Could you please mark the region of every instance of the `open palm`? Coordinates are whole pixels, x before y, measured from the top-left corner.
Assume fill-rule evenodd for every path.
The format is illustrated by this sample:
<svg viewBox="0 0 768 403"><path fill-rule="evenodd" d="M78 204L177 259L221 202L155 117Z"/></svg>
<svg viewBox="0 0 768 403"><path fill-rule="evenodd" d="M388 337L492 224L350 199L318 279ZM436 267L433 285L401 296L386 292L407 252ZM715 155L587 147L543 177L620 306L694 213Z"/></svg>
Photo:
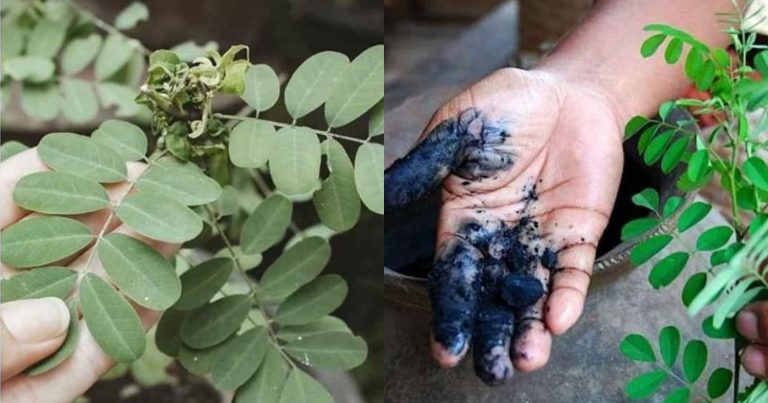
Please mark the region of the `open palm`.
<svg viewBox="0 0 768 403"><path fill-rule="evenodd" d="M387 209L398 208L420 198L442 183L443 204L438 225L437 251L434 267L428 277L433 311L432 350L440 365L455 366L472 343L476 374L488 384L499 384L513 374L513 365L523 372L538 369L548 361L552 334L561 334L573 325L581 314L598 242L610 215L621 175L622 157L619 123L606 98L595 89L566 82L544 73L503 68L444 105L434 116L420 142L408 155L392 164L385 177Z"/></svg>

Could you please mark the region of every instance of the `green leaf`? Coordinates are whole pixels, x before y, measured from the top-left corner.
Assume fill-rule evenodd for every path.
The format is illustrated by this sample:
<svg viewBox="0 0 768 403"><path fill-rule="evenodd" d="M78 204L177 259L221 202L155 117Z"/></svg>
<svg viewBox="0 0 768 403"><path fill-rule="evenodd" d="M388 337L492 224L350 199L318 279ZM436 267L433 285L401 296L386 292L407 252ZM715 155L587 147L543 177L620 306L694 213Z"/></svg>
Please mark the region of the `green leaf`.
<svg viewBox="0 0 768 403"><path fill-rule="evenodd" d="M660 331L659 338L659 344L660 354L665 364L668 368L673 368L680 348L681 338L679 330L673 326L667 326Z"/></svg>
<svg viewBox="0 0 768 403"><path fill-rule="evenodd" d="M10 19L2 22L0 28L2 31L0 34L0 49L2 49L2 57L4 60L19 56L22 52L29 32L27 28L22 26L18 21L9 21ZM6 11L4 7L2 11Z"/></svg>
<svg viewBox="0 0 768 403"><path fill-rule="evenodd" d="M97 250L99 258L105 271L114 283L121 291L138 304L147 308L157 310L164 310L174 304L181 294L181 284L173 268L167 260L154 249L140 241L126 235L118 233L113 233L104 237L98 245Z"/></svg>
<svg viewBox="0 0 768 403"><path fill-rule="evenodd" d="M728 263L735 255L739 251L743 245L737 242L732 244L725 248L718 250L714 252L710 255L710 265L713 267L723 264Z"/></svg>
<svg viewBox="0 0 768 403"><path fill-rule="evenodd" d="M181 296L174 306L175 309L184 310L192 309L205 304L222 288L227 281L234 268L234 263L232 259L223 257L211 259L200 264L187 271L181 276L182 292Z"/></svg>
<svg viewBox="0 0 768 403"><path fill-rule="evenodd" d="M288 112L294 119L298 119L313 111L328 100L341 77L347 73L349 68L349 59L341 53L329 51L325 51L312 56L302 63L293 74L285 89L285 102Z"/></svg>
<svg viewBox="0 0 768 403"><path fill-rule="evenodd" d="M381 101L373 108L370 116L369 125L369 137L372 137L384 134L384 114L383 101Z"/></svg>
<svg viewBox="0 0 768 403"><path fill-rule="evenodd" d="M129 42L119 35L111 34L106 39L103 46L96 59L95 64L95 75L98 80L104 80L112 76L128 63L136 50Z"/></svg>
<svg viewBox="0 0 768 403"><path fill-rule="evenodd" d="M277 133L273 125L262 121L247 120L238 124L230 133L228 150L230 159L235 166L246 168L258 168L264 166L268 161L275 142L277 138Z"/></svg>
<svg viewBox="0 0 768 403"><path fill-rule="evenodd" d="M284 301L280 306L275 317L281 325L295 325L307 323L321 318L329 314L339 307L346 297L348 290L347 284L342 277L334 274L320 276L298 290Z"/></svg>
<svg viewBox="0 0 768 403"><path fill-rule="evenodd" d="M97 91L104 109L115 107L114 115L118 117L132 117L147 109L134 101L138 94L137 89L124 85L111 82L102 82L97 84Z"/></svg>
<svg viewBox="0 0 768 403"><path fill-rule="evenodd" d="M254 375L261 364L269 345L266 327L258 327L250 330L238 336L224 348L220 352L212 363L211 371L213 384L220 390L234 390Z"/></svg>
<svg viewBox="0 0 768 403"><path fill-rule="evenodd" d="M652 56L658 49L662 44L666 38L666 34L657 34L652 36L651 36L644 41L641 46L641 55L646 58Z"/></svg>
<svg viewBox="0 0 768 403"><path fill-rule="evenodd" d="M639 334L630 334L625 337L620 344L620 349L624 356L632 361L649 362L655 362L656 358L650 343L645 337Z"/></svg>
<svg viewBox="0 0 768 403"><path fill-rule="evenodd" d="M47 81L53 77L55 66L51 60L44 58L32 56L24 56L20 57L16 57L3 60L3 74L10 76L13 80L20 81L26 81L35 83L39 83Z"/></svg>
<svg viewBox="0 0 768 403"><path fill-rule="evenodd" d="M49 121L58 117L62 98L58 86L52 83L36 84L26 83L22 89L21 96L21 107L25 114L29 117L44 121Z"/></svg>
<svg viewBox="0 0 768 403"><path fill-rule="evenodd" d="M313 190L317 182L321 160L321 147L316 134L306 127L287 127L280 130L274 144L273 152L270 156L270 171L274 182L278 190L288 195L296 195L305 194Z"/></svg>
<svg viewBox="0 0 768 403"><path fill-rule="evenodd" d="M690 158L688 167L687 174L690 180L696 182L705 176L707 172L710 168L710 162L708 152L706 149L702 149L695 152Z"/></svg>
<svg viewBox="0 0 768 403"><path fill-rule="evenodd" d="M313 202L321 222L330 228L340 232L351 229L358 221L361 209L360 202L355 185L355 174L353 165L342 145L334 140L330 139L325 142L331 174L323 183L321 188L313 196Z"/></svg>
<svg viewBox="0 0 768 403"><path fill-rule="evenodd" d="M216 213L217 214L223 217L233 215L239 212L241 208L240 203L240 194L238 190L230 185L228 185L223 188L220 196L212 206Z"/></svg>
<svg viewBox="0 0 768 403"><path fill-rule="evenodd" d="M334 316L327 316L308 323L296 325L288 325L280 326L277 337L282 340L288 342L296 340L300 338L322 334L344 332L351 333L351 331L344 321Z"/></svg>
<svg viewBox="0 0 768 403"><path fill-rule="evenodd" d="M20 142L11 140L3 143L0 147L0 161L4 161L16 155L29 149L29 147Z"/></svg>
<svg viewBox="0 0 768 403"><path fill-rule="evenodd" d="M72 290L77 280L77 272L63 267L45 267L19 273L9 278L0 281L0 301L4 303L24 299L32 299L48 297L53 297L64 299Z"/></svg>
<svg viewBox="0 0 768 403"><path fill-rule="evenodd" d="M631 259L632 263L635 267L639 266L649 260L667 246L672 241L673 237L671 235L663 234L654 236L634 246L631 252Z"/></svg>
<svg viewBox="0 0 768 403"><path fill-rule="evenodd" d="M280 94L280 82L278 76L271 67L265 64L259 64L257 65L252 65L246 70L244 79L245 81L245 88L240 97L251 107L259 112L268 110L274 106L278 99Z"/></svg>
<svg viewBox="0 0 768 403"><path fill-rule="evenodd" d="M208 348L202 349L193 349L187 346L182 345L179 351L178 358L179 363L189 372L198 375L205 375L209 373L215 360L227 346L235 340L235 334L224 341Z"/></svg>
<svg viewBox="0 0 768 403"><path fill-rule="evenodd" d="M621 241L627 241L643 234L656 227L659 223L657 219L649 217L647 218L641 218L633 220L627 223L622 227L621 236Z"/></svg>
<svg viewBox="0 0 768 403"><path fill-rule="evenodd" d="M681 387L669 394L663 403L689 403L690 394L690 390L686 387Z"/></svg>
<svg viewBox="0 0 768 403"><path fill-rule="evenodd" d="M757 187L768 192L768 165L759 157L751 157L745 161L743 168L745 176Z"/></svg>
<svg viewBox="0 0 768 403"><path fill-rule="evenodd" d="M279 403L333 403L334 400L325 388L317 381L303 371L299 367L294 367L290 372L283 386Z"/></svg>
<svg viewBox="0 0 768 403"><path fill-rule="evenodd" d="M663 157L661 163L661 168L664 173L670 173L678 164L681 160L689 146L690 138L688 137L681 137L673 142L669 147Z"/></svg>
<svg viewBox="0 0 768 403"><path fill-rule="evenodd" d="M662 216L666 219L672 218L672 216L679 208L685 201L682 197L678 196L670 196L666 201L664 205L663 210Z"/></svg>
<svg viewBox="0 0 768 403"><path fill-rule="evenodd" d="M65 75L75 75L79 73L94 61L101 48L102 42L102 37L98 34L94 33L84 38L77 38L70 41L64 49L62 53L60 62L62 71Z"/></svg>
<svg viewBox="0 0 768 403"><path fill-rule="evenodd" d="M61 112L66 119L74 123L84 123L89 122L96 118L99 110L99 102L90 83L84 80L69 78L61 79L62 102L61 107Z"/></svg>
<svg viewBox="0 0 768 403"><path fill-rule="evenodd" d="M246 271L251 270L255 268L261 263L262 259L262 254L245 254L239 246L233 246L234 256L232 254L227 248L225 248L216 253L215 257L224 257L232 259L237 259L240 263L241 267Z"/></svg>
<svg viewBox="0 0 768 403"><path fill-rule="evenodd" d="M76 301L71 301L67 304L70 312L70 320L66 337L63 343L56 351L56 352L31 366L26 369L24 373L29 376L36 376L47 372L57 367L72 355L78 346L80 334L79 318Z"/></svg>
<svg viewBox="0 0 768 403"><path fill-rule="evenodd" d="M659 207L659 194L655 189L647 188L642 191L632 196L632 202L638 206L647 208L653 211L657 211Z"/></svg>
<svg viewBox="0 0 768 403"><path fill-rule="evenodd" d="M118 14L115 19L115 28L122 30L128 30L133 28L141 21L146 21L149 17L149 11L146 5L141 2L134 1Z"/></svg>
<svg viewBox="0 0 768 403"><path fill-rule="evenodd" d="M378 214L384 214L384 148L381 144L367 143L358 148L355 160L355 183L360 197L363 203L372 211Z"/></svg>
<svg viewBox="0 0 768 403"><path fill-rule="evenodd" d="M231 295L205 305L191 312L183 322L181 328L181 337L184 343L191 348L200 349L214 346L222 342L237 331L248 315L253 299L248 295Z"/></svg>
<svg viewBox="0 0 768 403"><path fill-rule="evenodd" d="M101 182L119 182L125 180L127 175L127 169L125 164L118 155L110 149L98 143L87 137L72 133L65 133L61 132L48 134L41 140L37 151L40 158L46 165L56 171L70 173Z"/></svg>
<svg viewBox="0 0 768 403"><path fill-rule="evenodd" d="M638 115L633 117L632 117L626 125L624 131L624 140L627 141L635 135L641 131L649 121L645 116Z"/></svg>
<svg viewBox="0 0 768 403"><path fill-rule="evenodd" d="M155 342L159 350L165 354L172 357L178 356L182 345L180 334L180 327L190 311L185 311L173 309L169 309L164 312L157 325L155 336Z"/></svg>
<svg viewBox="0 0 768 403"><path fill-rule="evenodd" d="M283 358L279 350L268 344L266 353L261 366L253 377L246 382L237 392L235 396L234 403L249 403L253 402L266 403L278 403L285 382L290 371L290 367Z"/></svg>
<svg viewBox="0 0 768 403"><path fill-rule="evenodd" d="M669 64L675 64L679 60L682 53L683 46L683 42L678 38L672 38L668 44L665 53L665 61Z"/></svg>
<svg viewBox="0 0 768 403"><path fill-rule="evenodd" d="M674 130L668 130L656 136L651 141L645 150L643 157L646 164L651 165L655 164L663 155L674 134Z"/></svg>
<svg viewBox="0 0 768 403"><path fill-rule="evenodd" d="M87 273L80 284L80 295L81 307L88 329L103 351L118 362L125 363L134 361L141 357L146 347L146 337L139 317L131 305L122 298L112 287L95 274Z"/></svg>
<svg viewBox="0 0 768 403"><path fill-rule="evenodd" d="M327 333L305 336L289 342L285 347L286 352L304 365L335 370L345 370L354 368L362 364L367 356L367 345L363 339L346 332L339 333Z"/></svg>
<svg viewBox="0 0 768 403"><path fill-rule="evenodd" d="M353 121L376 105L384 97L384 45L378 45L369 48L356 57L340 78L325 106L325 117L330 127L338 127L343 126Z"/></svg>
<svg viewBox="0 0 768 403"><path fill-rule="evenodd" d="M222 190L220 185L201 171L198 167L191 163L184 164L167 162L162 162L152 166L137 182L137 187L140 191L163 195L187 206L195 206L214 202L220 197Z"/></svg>
<svg viewBox="0 0 768 403"><path fill-rule="evenodd" d="M222 93L238 95L242 94L245 90L245 74L250 65L247 60L237 60L226 68L224 78L221 84L220 90Z"/></svg>
<svg viewBox="0 0 768 403"><path fill-rule="evenodd" d="M65 39L68 23L60 21L55 21L48 19L40 19L31 32L27 42L26 51L26 55L50 59L54 58L63 44Z"/></svg>
<svg viewBox="0 0 768 403"><path fill-rule="evenodd" d="M691 228L705 218L711 209L711 205L704 202L696 201L687 207L680 215L677 226L679 232L683 232Z"/></svg>
<svg viewBox="0 0 768 403"><path fill-rule="evenodd" d="M9 266L19 268L26 268L40 266L55 262L71 256L85 248L94 238L88 227L78 221L69 218L44 216L25 219L10 226L2 232L3 252L0 256L3 263Z"/></svg>
<svg viewBox="0 0 768 403"><path fill-rule="evenodd" d="M23 177L18 181L13 191L13 198L17 205L26 210L47 214L53 214L70 215L88 213L106 208L110 202L107 192L101 185L93 180L70 174L59 172L44 171L30 174Z"/></svg>
<svg viewBox="0 0 768 403"><path fill-rule="evenodd" d="M722 396L730 389L733 376L733 372L731 370L724 368L717 368L710 376L707 385L707 392L710 398L716 399Z"/></svg>
<svg viewBox="0 0 768 403"><path fill-rule="evenodd" d="M702 91L707 91L712 86L716 72L716 68L713 62L705 59L695 80L697 90Z"/></svg>
<svg viewBox="0 0 768 403"><path fill-rule="evenodd" d="M651 396L661 385L667 378L667 374L662 370L657 370L642 374L630 380L626 387L626 394L632 399L643 399Z"/></svg>
<svg viewBox="0 0 768 403"><path fill-rule="evenodd" d="M293 206L290 200L285 197L278 194L274 194L262 202L248 218L243 225L241 240L241 245L245 253L250 254L260 253L275 245L283 239L291 221Z"/></svg>
<svg viewBox="0 0 768 403"><path fill-rule="evenodd" d="M693 300L701 291L705 287L707 280L707 274L702 272L693 275L688 279L683 289L682 294L682 301L684 306L688 307Z"/></svg>
<svg viewBox="0 0 768 403"><path fill-rule="evenodd" d="M125 161L135 161L143 159L147 152L147 137L142 129L131 123L124 121L111 119L103 122L96 131L92 132L92 139L110 148L114 151Z"/></svg>
<svg viewBox="0 0 768 403"><path fill-rule="evenodd" d="M700 340L693 340L688 342L684 350L683 357L683 371L686 379L691 382L695 382L699 377L705 368L707 361L707 348L705 343Z"/></svg>
<svg viewBox="0 0 768 403"><path fill-rule="evenodd" d="M675 252L665 257L656 264L651 271L649 277L649 281L655 289L659 289L670 284L680 275L688 261L689 257L688 252Z"/></svg>
<svg viewBox="0 0 768 403"><path fill-rule="evenodd" d="M261 288L265 296L273 300L281 300L290 295L300 287L315 278L322 270L330 259L331 248L327 240L317 237L308 237L286 251L266 270L261 280Z"/></svg>
<svg viewBox="0 0 768 403"><path fill-rule="evenodd" d="M685 71L687 78L691 80L695 80L703 64L703 56L701 51L696 47L692 47L690 50L686 59L685 67Z"/></svg>
<svg viewBox="0 0 768 403"><path fill-rule="evenodd" d="M729 226L724 225L722 226L718 226L708 229L701 234L697 240L696 247L698 251L711 251L720 248L726 244L733 234L733 229Z"/></svg>
<svg viewBox="0 0 768 403"><path fill-rule="evenodd" d="M157 240L173 243L181 243L193 239L202 231L203 223L199 216L192 210L175 200L154 192L141 191L124 199L116 209L116 213L122 222L144 236Z"/></svg>

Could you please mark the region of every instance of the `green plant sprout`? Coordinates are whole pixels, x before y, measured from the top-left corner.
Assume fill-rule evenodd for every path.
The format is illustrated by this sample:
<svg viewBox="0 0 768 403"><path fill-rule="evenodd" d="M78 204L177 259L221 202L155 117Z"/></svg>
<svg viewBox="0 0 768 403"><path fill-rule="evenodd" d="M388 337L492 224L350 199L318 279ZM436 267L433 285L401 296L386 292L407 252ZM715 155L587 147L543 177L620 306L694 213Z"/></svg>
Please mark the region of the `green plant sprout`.
<svg viewBox="0 0 768 403"><path fill-rule="evenodd" d="M658 290L674 282L694 254L709 254L709 267L695 269L686 282L680 299L692 317L710 305L714 312L704 319L701 326L705 335L714 340L731 339L734 344L734 368L717 368L702 378L708 362L707 345L703 340L687 340L680 362L681 374L675 366L683 339L676 326L664 327L658 336L658 358L648 338L638 334L628 335L620 345L621 351L629 360L652 363L658 368L629 380L625 391L632 400L653 396L668 379L679 384L666 398L665 402L712 401L723 398L730 389L733 402L760 402L768 400L768 382L758 381L740 391L740 352L747 344L735 331L734 317L746 304L766 298L768 290L764 272L768 255L768 166L765 161L768 143L760 142L757 136L768 128L768 80L768 53L765 46L756 43L757 35L752 29L755 15L744 15L749 5L734 1L736 13L720 15L730 28L726 30L732 41L735 57L730 56L726 49L708 46L681 30L663 24L651 24L644 29L652 34L641 46L642 57L653 57L666 42L663 57L668 64L680 63L687 49L684 65L685 73L698 90L711 92L711 98L706 100L682 98L662 104L658 110L659 120L638 116L631 119L625 128L626 140L639 134L638 149L647 165L658 165L666 174L681 166L684 171L677 184L678 190L692 192L715 180L730 195L731 209L728 219L729 224L707 228L699 235L695 245L686 245L680 235L700 223L712 209L711 204L701 201L687 202L677 195L662 201L655 189L646 189L632 197L634 203L651 211L651 216L630 221L622 228L622 240L641 238L631 251L632 265L639 266L665 250L675 240L683 251L669 252L654 265L649 274L649 283ZM664 122L675 106L692 108L696 114L711 114L718 122L706 137L688 128L692 121ZM748 125L749 114L759 114L759 121L754 129ZM671 233L647 234L659 226L670 229ZM722 143L728 155L721 156L714 147ZM751 53L755 53L754 68L748 63ZM697 382L706 378L706 389L700 388Z"/></svg>
<svg viewBox="0 0 768 403"><path fill-rule="evenodd" d="M140 60L145 83L137 87L135 103L151 111L150 136L131 122L107 119L89 137L74 133L50 133L41 140L35 152L50 170L24 176L13 189L14 202L37 216L15 223L2 231L4 264L23 271L1 282L3 301L50 296L66 299L74 315L66 341L58 351L28 371L33 375L47 372L65 361L78 343L78 309L101 348L119 363L131 363L141 358L147 348L146 334L130 302L149 309L164 311L155 331L156 347L194 374L209 375L216 388L235 392L236 402L333 402L325 388L306 372L306 367L346 370L359 366L367 358L367 344L339 318L329 315L341 305L347 294L347 283L338 275L321 273L331 257L330 237L355 227L363 207L383 215L383 146L376 142L383 133L383 45L370 47L351 61L340 52L321 52L307 59L292 75L283 89L276 73L266 64L251 64L246 46L233 46L222 54L212 49L191 58L172 50L155 50L146 57L144 47L134 43L130 54ZM64 84L70 78L55 78L49 65L40 76L42 63L29 53L39 18L67 15L67 49L49 49L46 56L71 59L84 69L95 56L96 76L110 77L123 67L111 66L112 75L104 73L99 61L111 40L131 41L117 32L147 18L146 7L135 2L117 17L114 26L85 16L75 3L51 0L44 2L3 2L3 28L8 18L33 31L12 58L3 60L5 74L27 86ZM100 52L67 54L80 32L70 28L83 19L110 34ZM148 239L184 245L180 252L170 261L143 241L112 231L118 221ZM292 221L294 204L312 201L320 223L302 230ZM239 96L246 105L236 116L214 112L213 101L222 94ZM108 209L109 215L99 230L93 231L72 216ZM276 106L282 94L291 122L263 120L262 114ZM323 106L327 128L319 129L301 125L299 120ZM282 254L258 277L247 274L261 265L262 253L279 248ZM363 137L338 131L366 115L369 128ZM223 248L201 262L192 248L223 244ZM25 149L17 142L2 146L3 160ZM105 186L124 183L122 195L110 201ZM76 267L57 267L82 252L86 258ZM342 142L355 149L354 163ZM138 175L132 174L138 162L146 167ZM106 277L95 274L95 267L102 267Z"/></svg>

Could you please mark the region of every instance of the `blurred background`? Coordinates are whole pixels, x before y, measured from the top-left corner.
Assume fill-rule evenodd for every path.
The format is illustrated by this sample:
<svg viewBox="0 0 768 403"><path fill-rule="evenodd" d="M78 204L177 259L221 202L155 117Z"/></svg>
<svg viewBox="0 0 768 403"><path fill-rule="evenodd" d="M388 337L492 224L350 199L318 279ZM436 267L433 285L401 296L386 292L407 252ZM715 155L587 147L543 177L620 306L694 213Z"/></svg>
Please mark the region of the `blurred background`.
<svg viewBox="0 0 768 403"><path fill-rule="evenodd" d="M253 64L265 63L271 65L284 82L303 60L315 53L326 50L340 51L352 58L367 48L383 41L384 11L379 0L165 0L147 2L150 19L125 32L127 36L135 38L150 50L177 47L207 47L217 43L219 49L227 49L230 45L243 44L250 46L250 59ZM369 344L370 352L366 363L349 374L329 373L318 374L339 402L383 402L383 373L381 284L383 216L371 214L366 208L352 231L332 237L333 255L325 272L342 274L351 287L347 299L336 315L344 319L356 334L363 336ZM155 349L131 368L119 367L89 391L83 400L95 403L128 402L160 403L165 402L220 402L223 398L204 380L190 375ZM146 115L141 112L130 114L113 107L101 108L96 118L74 121L63 116L39 118L21 103L21 85L6 81L3 88L2 144L14 141L30 146L36 145L42 135L55 131L70 131L89 134L104 120L116 116L147 124ZM105 21L113 21L116 15L133 1L129 0L76 0L76 4ZM299 227L306 228L316 224L318 219L311 203L296 205L294 220ZM344 130L346 135L367 136L367 121L361 119ZM289 118L280 102L276 107L266 113L265 118L282 121ZM309 126L323 127L322 107L301 122ZM217 106L220 112L236 113L242 105L234 100ZM143 78L139 75L120 80L120 84L136 89ZM258 276L279 254L273 249L255 272ZM94 76L89 67L78 76L86 80Z"/></svg>

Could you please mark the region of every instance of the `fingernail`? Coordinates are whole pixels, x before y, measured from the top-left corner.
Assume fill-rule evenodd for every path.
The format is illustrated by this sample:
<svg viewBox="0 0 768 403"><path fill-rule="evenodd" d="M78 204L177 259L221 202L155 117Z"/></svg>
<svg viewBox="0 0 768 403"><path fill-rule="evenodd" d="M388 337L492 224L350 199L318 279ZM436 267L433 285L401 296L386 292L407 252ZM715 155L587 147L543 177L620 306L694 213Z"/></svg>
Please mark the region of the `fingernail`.
<svg viewBox="0 0 768 403"><path fill-rule="evenodd" d="M765 357L763 352L749 345L745 351L742 357L742 363L745 368L751 374L758 377L766 377L766 364Z"/></svg>
<svg viewBox="0 0 768 403"><path fill-rule="evenodd" d="M0 313L7 330L16 340L26 343L38 343L62 336L67 332L69 321L69 311L66 305L61 299L50 297L46 298L15 301L3 304Z"/></svg>
<svg viewBox="0 0 768 403"><path fill-rule="evenodd" d="M750 311L744 310L739 313L737 317L736 326L738 331L745 337L750 340L756 340L759 336L758 325L758 321L757 317L755 313Z"/></svg>

